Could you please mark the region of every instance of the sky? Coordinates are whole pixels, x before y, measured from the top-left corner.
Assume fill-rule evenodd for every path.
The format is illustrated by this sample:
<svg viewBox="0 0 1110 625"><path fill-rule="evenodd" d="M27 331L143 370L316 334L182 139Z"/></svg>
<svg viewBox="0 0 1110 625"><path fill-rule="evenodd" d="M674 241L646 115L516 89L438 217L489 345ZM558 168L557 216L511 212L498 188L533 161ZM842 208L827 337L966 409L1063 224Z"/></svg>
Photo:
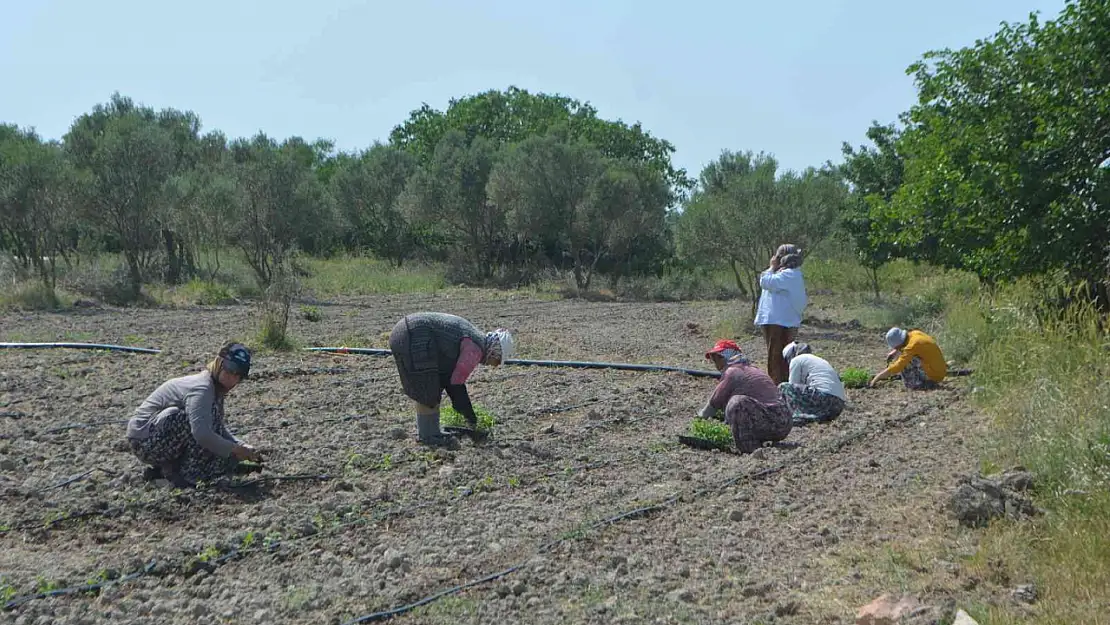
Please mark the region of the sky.
<svg viewBox="0 0 1110 625"><path fill-rule="evenodd" d="M674 163L694 176L724 149L772 152L786 169L840 161L842 141L860 144L871 121L892 122L915 102L916 90L905 69L930 49L965 47L995 32L1002 21L1023 21L1033 10L1050 20L1062 10L1065 0L935 0L929 4L872 0L697 1L565 0L561 3L496 0L415 0L387 2L344 0L195 0L187 3L122 0L5 0L0 21L0 121L34 128L45 138L61 138L75 118L117 92L147 106L195 111L207 130L218 129L233 138L264 132L273 137L329 138L342 150L357 150L388 139L389 131L423 103L442 110L452 98L515 85L530 91L562 94L595 105L601 117L635 123L675 145Z"/></svg>

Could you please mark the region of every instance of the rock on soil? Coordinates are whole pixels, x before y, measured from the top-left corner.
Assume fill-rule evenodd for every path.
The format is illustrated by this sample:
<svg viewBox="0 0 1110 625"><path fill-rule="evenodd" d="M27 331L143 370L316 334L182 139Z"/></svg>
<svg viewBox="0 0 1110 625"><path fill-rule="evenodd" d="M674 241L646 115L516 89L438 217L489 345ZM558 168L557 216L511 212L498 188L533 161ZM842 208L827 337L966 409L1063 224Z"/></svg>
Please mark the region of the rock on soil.
<svg viewBox="0 0 1110 625"><path fill-rule="evenodd" d="M1023 493L1032 487L1034 477L1026 470L1012 470L995 477L971 476L959 485L950 498L949 509L960 523L969 527L979 527L987 525L992 519L1003 517L1018 518L1035 515L1037 512L1031 500Z"/></svg>

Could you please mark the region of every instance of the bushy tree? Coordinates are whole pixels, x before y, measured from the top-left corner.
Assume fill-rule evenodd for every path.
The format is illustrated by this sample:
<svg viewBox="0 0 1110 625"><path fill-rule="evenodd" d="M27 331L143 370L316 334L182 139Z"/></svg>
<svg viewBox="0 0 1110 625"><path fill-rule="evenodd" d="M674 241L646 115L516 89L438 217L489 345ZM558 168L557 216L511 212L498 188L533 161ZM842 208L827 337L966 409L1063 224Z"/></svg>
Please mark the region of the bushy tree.
<svg viewBox="0 0 1110 625"><path fill-rule="evenodd" d="M970 269L989 281L1062 270L1074 279L1098 284L1106 301L1107 256L1110 251L1110 204L1106 203L1108 177L1106 164L1110 151L1110 4L1104 0L1070 0L1056 20L1043 22L1033 15L1024 23L1003 25L996 34L963 49L931 52L911 68L919 93L918 102L904 117L906 128L896 147L906 158L905 181L887 210L871 214L890 239L914 255L942 265Z"/></svg>

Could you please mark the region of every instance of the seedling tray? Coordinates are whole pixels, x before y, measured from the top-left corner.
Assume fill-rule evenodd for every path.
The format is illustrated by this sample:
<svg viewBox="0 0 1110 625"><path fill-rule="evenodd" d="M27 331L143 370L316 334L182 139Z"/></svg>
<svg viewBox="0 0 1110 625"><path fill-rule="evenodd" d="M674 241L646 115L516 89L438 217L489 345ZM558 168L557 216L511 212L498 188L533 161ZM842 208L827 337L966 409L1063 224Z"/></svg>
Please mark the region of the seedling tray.
<svg viewBox="0 0 1110 625"><path fill-rule="evenodd" d="M732 444L722 443L694 436L682 435L678 435L678 439L681 444L698 449L709 450L717 450L729 452L733 452Z"/></svg>

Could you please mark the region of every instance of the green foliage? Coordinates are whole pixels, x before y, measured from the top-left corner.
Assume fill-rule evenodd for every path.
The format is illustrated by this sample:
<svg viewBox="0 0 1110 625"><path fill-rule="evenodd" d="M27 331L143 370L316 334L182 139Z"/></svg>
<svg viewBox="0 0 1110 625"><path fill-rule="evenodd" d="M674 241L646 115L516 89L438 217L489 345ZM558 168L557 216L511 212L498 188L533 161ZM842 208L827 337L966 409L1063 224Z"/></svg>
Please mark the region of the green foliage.
<svg viewBox="0 0 1110 625"><path fill-rule="evenodd" d="M193 278L187 283L176 289L168 298L172 301L179 301L199 305L215 305L226 304L235 300L234 292L228 285L212 281Z"/></svg>
<svg viewBox="0 0 1110 625"><path fill-rule="evenodd" d="M745 295L752 296L753 314L759 289L759 276L780 243L792 243L807 250L828 235L847 200L847 189L834 171L809 169L801 173L790 171L780 174L777 161L767 154L726 152L703 170L699 183L676 225L677 252L681 257L706 266L727 267L733 272L737 288Z"/></svg>
<svg viewBox="0 0 1110 625"><path fill-rule="evenodd" d="M689 430L692 436L711 441L716 443L728 445L732 444L732 435L729 426L719 420L696 418L690 422Z"/></svg>
<svg viewBox="0 0 1110 625"><path fill-rule="evenodd" d="M407 183L417 171L417 163L411 153L392 146L376 144L358 156L336 159L333 173L329 181L329 187L340 211L348 224L347 237L348 249L369 251L400 266L404 260L414 255L417 238L398 202Z"/></svg>
<svg viewBox="0 0 1110 625"><path fill-rule="evenodd" d="M318 307L314 306L302 306L300 310L300 317L305 320L311 322L320 322L324 317Z"/></svg>
<svg viewBox="0 0 1110 625"><path fill-rule="evenodd" d="M876 147L862 146L857 152L847 143L843 144L842 151L845 161L840 167L840 172L852 187L851 199L846 203L841 226L851 235L860 261L868 271L873 292L876 298L880 297L879 268L893 258L898 250L874 225L871 215L873 211L881 211L890 201L902 184L905 167L904 157L898 153L897 142L900 134L893 125L883 126L874 121L866 134Z"/></svg>
<svg viewBox="0 0 1110 625"><path fill-rule="evenodd" d="M504 92L493 90L450 101L445 111L435 110L426 104L411 113L408 120L394 128L390 135L391 143L413 153L423 165L431 162L442 140L452 132L460 132L468 142L481 137L499 147L520 142L528 138L546 134L557 126L565 126L572 138L587 142L599 150L604 156L620 160L630 160L660 175L672 189L683 190L691 185L684 170L673 168L670 159L676 148L668 142L653 137L637 123L630 126L623 123L598 119L596 109L590 105L564 96L540 93L534 94L516 87L510 87Z"/></svg>
<svg viewBox="0 0 1110 625"><path fill-rule="evenodd" d="M427 236L444 242L453 264L470 269L477 278L484 279L493 275L503 241L507 240L506 209L487 200L486 187L496 156L496 145L480 136L469 142L462 132L453 131L442 137L427 165L410 180L400 201L411 222Z"/></svg>
<svg viewBox="0 0 1110 625"><path fill-rule="evenodd" d="M506 209L509 229L528 243L531 255L570 258L577 289L588 289L599 263L610 256L630 256L639 239L648 240L663 237L666 209L670 197L662 179L632 162L606 158L598 149L583 141L570 138L565 127L560 126L547 135L529 138L507 149L491 172L487 190L491 202Z"/></svg>
<svg viewBox="0 0 1110 625"><path fill-rule="evenodd" d="M65 305L52 288L39 282L31 283L18 283L10 289L0 292L0 309L31 310L57 310Z"/></svg>
<svg viewBox="0 0 1110 625"><path fill-rule="evenodd" d="M1106 112L1110 106L1110 5L1101 0L1071 0L1056 20L1044 22L1032 15L1026 23L1004 24L997 33L966 48L931 52L911 68L919 93L919 101L905 116L906 128L897 143L898 152L906 156L905 182L889 207L871 213L886 237L906 252L945 266L967 268L992 281L1062 269L1073 279L1098 283L1106 280L1110 235L1110 134L1106 130Z"/></svg>
<svg viewBox="0 0 1110 625"><path fill-rule="evenodd" d="M14 126L0 125L0 250L10 250L25 270L33 268L46 288L54 290L59 259L68 265L76 250L75 236L76 216L71 209L77 182L76 173L61 146L53 142L43 142L33 130L21 130Z"/></svg>
<svg viewBox="0 0 1110 625"><path fill-rule="evenodd" d="M864 388L874 375L869 371L861 368L849 367L839 373L842 382L846 388Z"/></svg>
<svg viewBox="0 0 1110 625"><path fill-rule="evenodd" d="M64 138L65 147L81 174L81 198L82 218L93 227L96 234L113 242L126 260L132 300L139 299L141 286L155 259L160 246L168 242L170 255L176 258L178 250L173 237L166 238L170 220L165 208L166 189L172 177L188 169L194 161L199 138L200 121L194 114L168 109L158 111L137 105L129 99L115 94L107 105L97 105L92 112L78 118Z"/></svg>
<svg viewBox="0 0 1110 625"><path fill-rule="evenodd" d="M447 405L440 407L440 420L441 426L470 427L464 416L451 406ZM475 404L473 407L478 420L477 426L479 430L491 432L495 424L495 419L493 415L481 406Z"/></svg>
<svg viewBox="0 0 1110 625"><path fill-rule="evenodd" d="M386 262L364 257L338 256L330 259L307 259L305 266L310 274L303 282L305 290L320 296L349 295L370 295L404 293L434 293L446 287L444 268L431 265L409 263L402 268L394 267Z"/></svg>
<svg viewBox="0 0 1110 625"><path fill-rule="evenodd" d="M281 275L294 270L290 265L297 250L311 252L325 249L339 227L333 200L310 167L320 157L296 136L280 144L261 133L250 140L238 140L230 145L233 170L244 190L245 197L234 233L234 241L255 273L260 287L267 288Z"/></svg>

